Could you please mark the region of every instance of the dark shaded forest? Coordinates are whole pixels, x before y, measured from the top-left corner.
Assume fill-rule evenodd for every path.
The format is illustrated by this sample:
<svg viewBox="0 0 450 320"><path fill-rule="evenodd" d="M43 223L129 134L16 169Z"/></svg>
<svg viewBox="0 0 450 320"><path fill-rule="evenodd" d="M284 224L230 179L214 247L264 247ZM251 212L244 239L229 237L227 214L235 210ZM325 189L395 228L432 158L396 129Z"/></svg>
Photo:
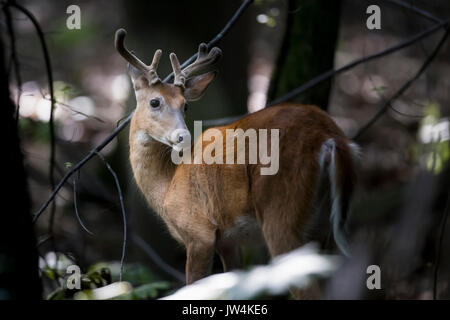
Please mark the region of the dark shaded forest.
<svg viewBox="0 0 450 320"><path fill-rule="evenodd" d="M449 24L450 3L443 1L362 1L350 0L328 1L298 0L216 1L50 1L2 1L0 64L0 91L7 133L6 194L0 233L0 299L157 299L161 298L238 299L290 299L289 287L312 282L320 287L320 299L450 299L450 240L448 216L450 201L450 96ZM215 80L201 100L191 102L184 122L192 132L194 120L202 120L205 128L225 124L280 102L291 102L316 105L329 114L345 135L360 146L356 184L347 226L352 252L351 257L344 257L336 251L308 245L287 259L271 262L266 248L241 247L242 273L230 273L228 278L212 278L197 289L185 287L186 249L172 237L163 220L149 208L135 181L129 159L129 123L136 101L126 62L114 48L115 31L121 28L127 29L126 47L148 64L158 48L164 52L157 72L164 82L172 72L168 54L175 51L181 63L196 53L201 41L219 47L223 53ZM381 25L380 29L368 29L369 5L380 7ZM68 7L75 4L80 8L80 28L70 29ZM369 266L376 266L382 273L379 288L369 288ZM76 265L81 275L81 288L72 288L68 267ZM220 257L215 254L212 269L215 277L223 272ZM268 264L262 276L249 279L256 266ZM296 266L291 278L282 276L280 270L290 270ZM283 289L275 289L277 282Z"/></svg>

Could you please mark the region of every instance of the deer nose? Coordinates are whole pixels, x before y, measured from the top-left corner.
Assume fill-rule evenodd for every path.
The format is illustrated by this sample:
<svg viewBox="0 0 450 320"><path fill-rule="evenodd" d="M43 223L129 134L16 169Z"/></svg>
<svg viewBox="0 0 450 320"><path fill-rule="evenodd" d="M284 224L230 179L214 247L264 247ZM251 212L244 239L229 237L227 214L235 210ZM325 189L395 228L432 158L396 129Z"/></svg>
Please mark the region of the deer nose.
<svg viewBox="0 0 450 320"><path fill-rule="evenodd" d="M170 141L174 144L178 144L182 145L187 144L190 142L190 133L188 130L184 129L177 129L173 131L170 136Z"/></svg>

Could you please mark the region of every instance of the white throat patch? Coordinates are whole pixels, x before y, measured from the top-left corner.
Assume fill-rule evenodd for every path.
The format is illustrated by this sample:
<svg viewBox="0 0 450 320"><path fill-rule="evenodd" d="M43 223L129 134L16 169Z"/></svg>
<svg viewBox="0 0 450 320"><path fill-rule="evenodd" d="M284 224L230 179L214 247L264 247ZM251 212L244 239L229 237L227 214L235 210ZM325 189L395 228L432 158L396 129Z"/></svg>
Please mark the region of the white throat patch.
<svg viewBox="0 0 450 320"><path fill-rule="evenodd" d="M151 142L152 138L143 130L138 130L135 134L135 141L138 143L145 145Z"/></svg>

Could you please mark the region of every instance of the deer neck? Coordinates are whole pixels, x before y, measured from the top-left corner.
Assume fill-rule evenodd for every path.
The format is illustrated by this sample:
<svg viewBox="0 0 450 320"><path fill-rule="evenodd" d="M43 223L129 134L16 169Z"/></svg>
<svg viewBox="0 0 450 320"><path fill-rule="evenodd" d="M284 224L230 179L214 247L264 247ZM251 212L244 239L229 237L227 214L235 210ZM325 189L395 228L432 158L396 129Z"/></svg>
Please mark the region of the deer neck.
<svg viewBox="0 0 450 320"><path fill-rule="evenodd" d="M137 130L130 130L130 159L135 179L140 189L146 198L151 208L159 214L162 213L164 199L175 171L175 166L171 160L171 148L153 139L143 130Z"/></svg>

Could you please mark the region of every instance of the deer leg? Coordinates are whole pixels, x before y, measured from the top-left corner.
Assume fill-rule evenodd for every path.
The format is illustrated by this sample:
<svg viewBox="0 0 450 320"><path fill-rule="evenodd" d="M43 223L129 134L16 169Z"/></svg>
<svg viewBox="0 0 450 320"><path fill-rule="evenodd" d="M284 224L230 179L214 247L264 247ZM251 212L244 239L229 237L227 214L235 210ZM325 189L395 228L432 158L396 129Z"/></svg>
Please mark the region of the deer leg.
<svg viewBox="0 0 450 320"><path fill-rule="evenodd" d="M218 254L219 254L223 267L224 272L230 271L234 269L238 269L242 267L242 261L240 251L240 247L238 243L234 241L222 240L217 242L216 249Z"/></svg>
<svg viewBox="0 0 450 320"><path fill-rule="evenodd" d="M186 246L187 253L186 268L186 285L190 284L210 274L214 255L214 241L190 241Z"/></svg>
<svg viewBox="0 0 450 320"><path fill-rule="evenodd" d="M270 215L266 214L264 216L264 222L262 226L263 234L272 258L279 255L286 253L299 247L304 244L304 242L301 230L301 226L286 219L280 218L280 213L273 214L273 211ZM300 289L294 287L290 288L290 292L295 299L317 299L320 297L318 285L316 283L312 283L308 288Z"/></svg>

